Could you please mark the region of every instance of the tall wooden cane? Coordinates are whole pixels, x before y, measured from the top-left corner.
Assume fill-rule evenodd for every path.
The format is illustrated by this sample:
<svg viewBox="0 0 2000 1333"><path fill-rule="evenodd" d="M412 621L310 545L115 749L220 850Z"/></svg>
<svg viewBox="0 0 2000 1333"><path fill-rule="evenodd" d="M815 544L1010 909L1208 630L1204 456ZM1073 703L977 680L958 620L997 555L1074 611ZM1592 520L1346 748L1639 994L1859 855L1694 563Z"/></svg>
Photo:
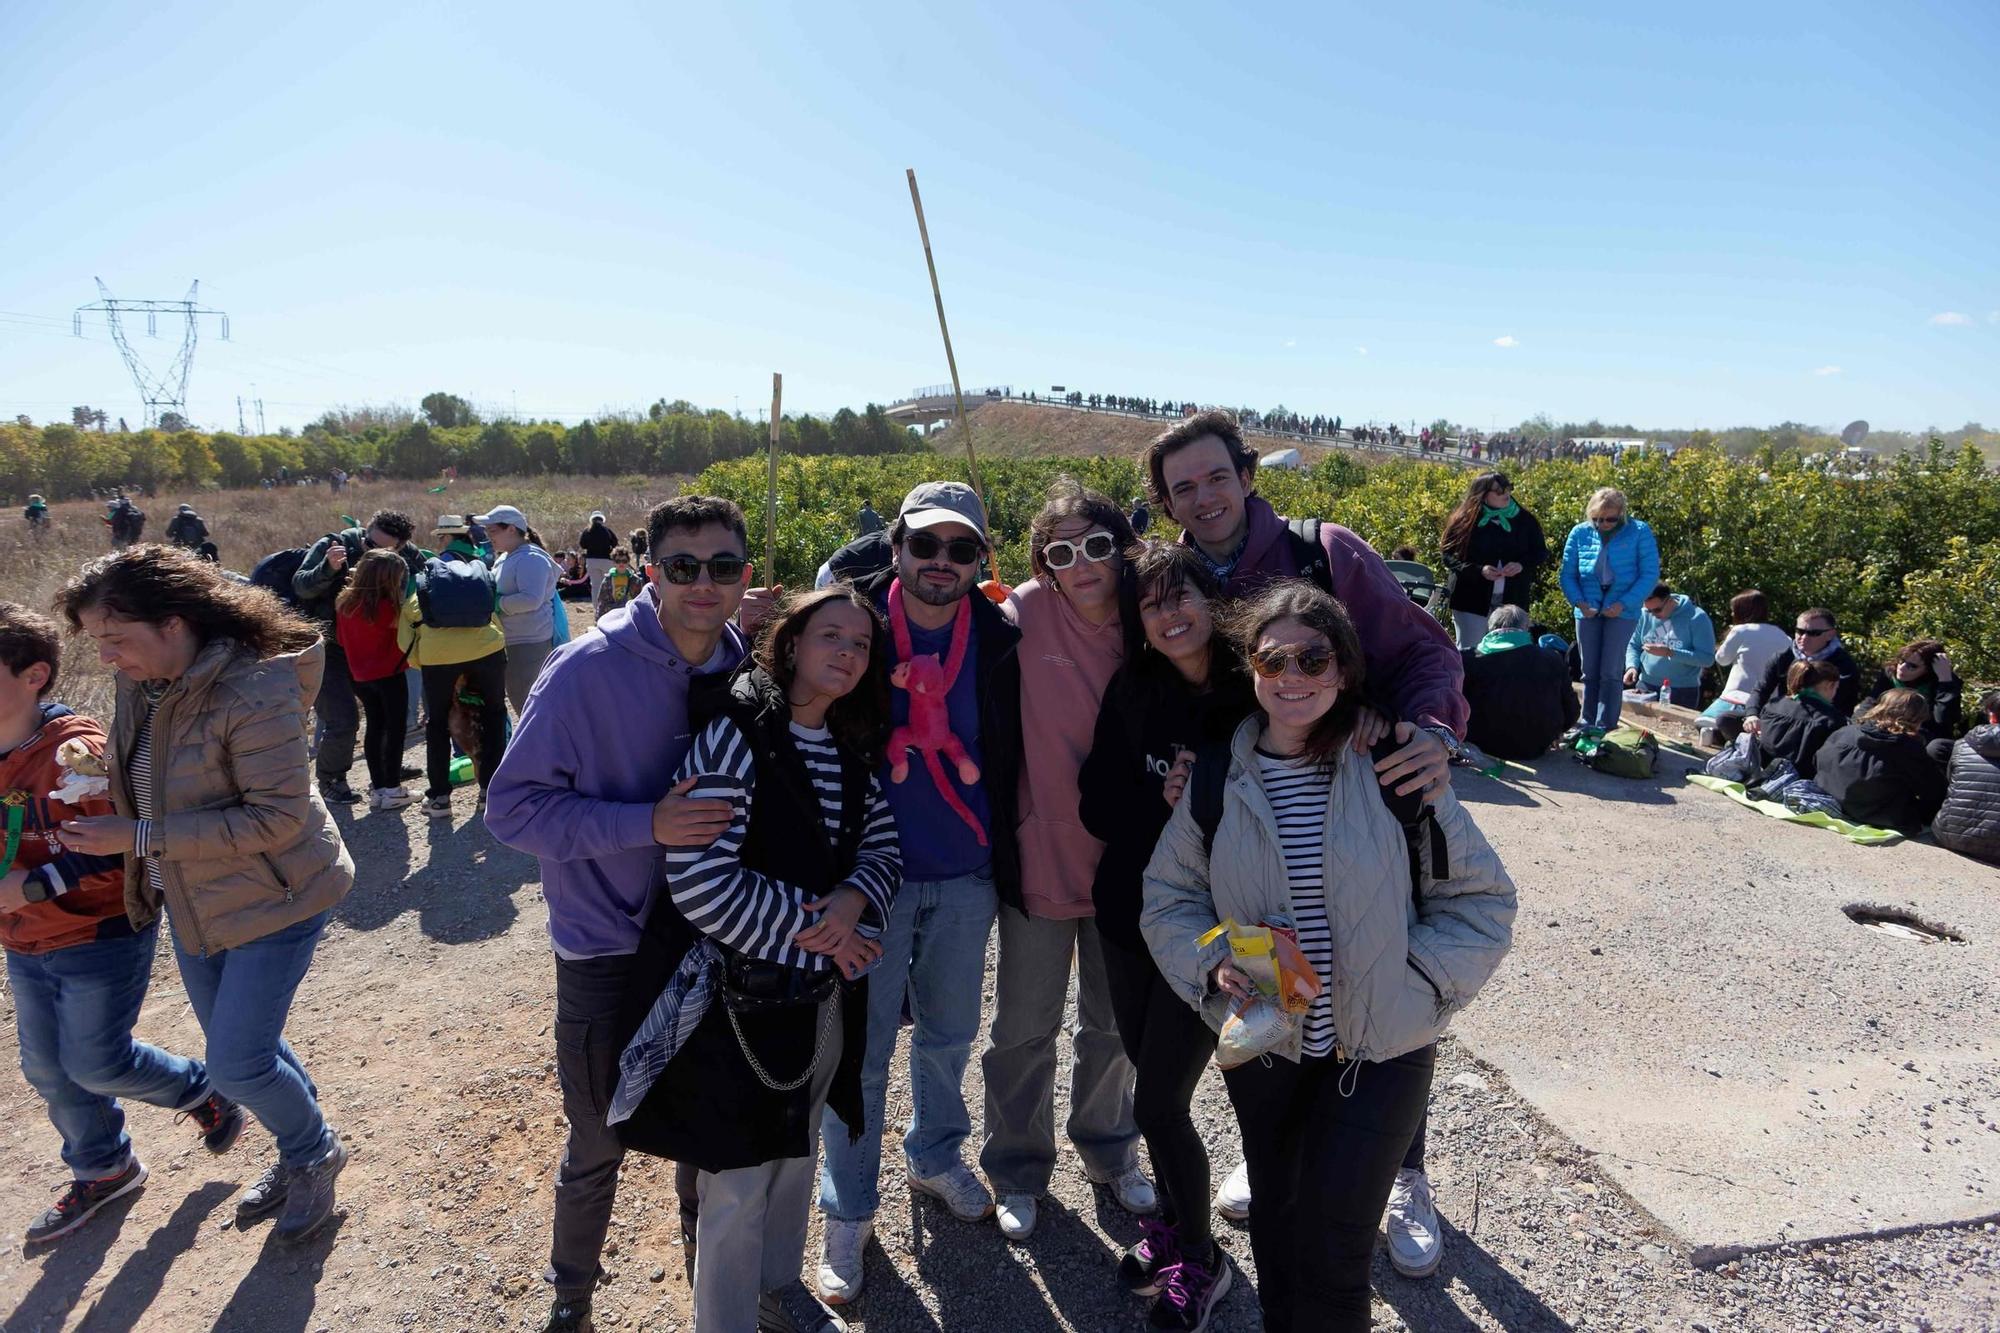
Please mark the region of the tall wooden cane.
<svg viewBox="0 0 2000 1333"><path fill-rule="evenodd" d="M765 533L765 586L775 586L777 577L775 551L776 539L777 483L777 460L781 437L782 375L774 371L767 469L767 495Z"/></svg>
<svg viewBox="0 0 2000 1333"><path fill-rule="evenodd" d="M941 293L914 169L905 169L919 228L954 391L957 423L967 452L970 484L983 503L983 492L971 433L964 406L962 392L942 302Z"/></svg>

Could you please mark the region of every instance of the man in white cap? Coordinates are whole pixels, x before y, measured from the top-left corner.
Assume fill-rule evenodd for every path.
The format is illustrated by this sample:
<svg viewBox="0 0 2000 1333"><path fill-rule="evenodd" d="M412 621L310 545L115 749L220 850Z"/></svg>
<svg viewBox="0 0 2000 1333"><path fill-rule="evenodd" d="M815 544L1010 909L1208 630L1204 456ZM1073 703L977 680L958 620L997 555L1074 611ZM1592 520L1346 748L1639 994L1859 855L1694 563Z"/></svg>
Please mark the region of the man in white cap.
<svg viewBox="0 0 2000 1333"><path fill-rule="evenodd" d="M579 536L577 546L585 560L586 569L591 581L591 595L594 604L605 577L613 567L612 552L619 543L618 536L608 523L606 514L600 510L591 513L590 524Z"/></svg>
<svg viewBox="0 0 2000 1333"><path fill-rule="evenodd" d="M485 528L497 558L493 566L498 609L506 641L506 695L517 716L554 647L553 606L559 572L552 558L530 539L529 521L520 509L514 505L501 505L472 519Z"/></svg>

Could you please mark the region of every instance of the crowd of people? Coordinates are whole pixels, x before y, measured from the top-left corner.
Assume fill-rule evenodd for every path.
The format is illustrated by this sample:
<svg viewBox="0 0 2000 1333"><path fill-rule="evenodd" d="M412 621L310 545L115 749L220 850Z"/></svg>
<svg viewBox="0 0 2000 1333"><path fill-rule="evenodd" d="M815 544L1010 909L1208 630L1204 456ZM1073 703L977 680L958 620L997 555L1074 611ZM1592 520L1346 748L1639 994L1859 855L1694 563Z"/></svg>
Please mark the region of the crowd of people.
<svg viewBox="0 0 2000 1333"><path fill-rule="evenodd" d="M899 1163L913 1192L1017 1245L1034 1236L1056 1171L1058 1047L1072 978L1078 993L1064 1130L1082 1172L1143 1229L1107 1272L1162 1330L1201 1331L1237 1278L1210 1215L1248 1220L1266 1328L1366 1329L1377 1227L1400 1274L1434 1273L1446 1244L1424 1166L1436 1040L1509 949L1515 887L1448 779L1470 748L1531 760L1561 739L1615 728L1627 688L1692 707L1705 665L1731 672L1704 721L1786 759L1876 823L1931 823L1941 844L2000 860L2000 692L1982 699L1983 724L1958 737L1959 684L1941 642L1911 643L1867 689L1822 609L1785 636L1758 592L1737 596L1722 643L1695 599L1663 582L1653 535L1616 490L1599 490L1556 554L1501 472L1477 477L1441 533L1450 634L1359 536L1325 519L1283 517L1254 492L1257 456L1226 412L1177 419L1145 451L1147 501L1184 530L1174 543L1139 536L1124 502L1060 480L1030 523L1030 579L1009 590L987 580L993 540L982 498L960 482L926 482L829 559L819 588L782 597L756 584L740 509L699 494L662 502L622 541L604 513L553 556L519 506L438 518L427 550L409 517L385 509L246 580L188 549L194 531L92 560L59 596L58 613L120 677L108 727L50 701L62 636L48 616L0 604L0 770L34 798L0 883L0 915L25 1070L61 1136L70 1185L26 1236L52 1242L146 1179L117 1099L182 1111L210 1152L230 1152L253 1116L277 1141L276 1159L237 1201L244 1221L275 1212L280 1239L311 1237L331 1217L346 1151L284 1029L291 999L354 872L337 821L359 742L373 811L414 804L449 819L457 777L495 839L539 858L555 973L554 1049L568 1132L557 1171L545 1333L586 1330L626 1152L673 1161L698 1331L842 1330L841 1308L862 1298L881 1185L886 1092L906 1029L912 1109ZM205 1041L196 1058L133 1036L162 916ZM1208 1063L1221 1065L1241 1157L1219 1186L1191 1102ZM1576 646L1529 623L1537 573L1556 566ZM427 735L422 773L401 767L415 684ZM599 616L572 638L563 603L589 598ZM963 1080L977 1046L984 1092L976 1120ZM981 1028L989 946L996 950L991 1023ZM812 1207L824 1216L818 1262L805 1255Z"/></svg>

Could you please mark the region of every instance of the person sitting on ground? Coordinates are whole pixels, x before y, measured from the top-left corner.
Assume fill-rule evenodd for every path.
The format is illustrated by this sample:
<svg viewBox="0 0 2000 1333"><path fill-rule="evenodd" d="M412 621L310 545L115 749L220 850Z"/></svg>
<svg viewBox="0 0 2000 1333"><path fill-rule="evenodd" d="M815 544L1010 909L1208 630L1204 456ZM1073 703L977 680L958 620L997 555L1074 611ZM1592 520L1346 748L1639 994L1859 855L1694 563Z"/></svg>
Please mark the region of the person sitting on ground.
<svg viewBox="0 0 2000 1333"><path fill-rule="evenodd" d="M612 552L613 569L601 581L595 604L595 614L602 616L629 603L636 598L646 582L633 567L632 553L627 547L618 546Z"/></svg>
<svg viewBox="0 0 2000 1333"><path fill-rule="evenodd" d="M209 533L207 526L190 504L182 503L166 529L166 536L169 543L192 549L197 548L208 539Z"/></svg>
<svg viewBox="0 0 2000 1333"><path fill-rule="evenodd" d="M591 600L590 580L580 555L572 550L565 550L557 558L559 572L558 585L559 595L563 600L587 602Z"/></svg>
<svg viewBox="0 0 2000 1333"><path fill-rule="evenodd" d="M1465 677L1464 690L1470 713L1467 739L1481 750L1500 758L1529 761L1545 753L1580 717L1580 701L1571 683L1567 657L1533 642L1527 610L1510 604L1495 609L1485 623L1490 627L1476 648L1464 650Z"/></svg>
<svg viewBox="0 0 2000 1333"><path fill-rule="evenodd" d="M1443 535L1441 558L1451 577L1448 600L1460 650L1476 650L1488 628L1487 619L1494 607L1508 604L1526 609L1532 594L1536 572L1550 557L1540 522L1514 499L1512 482L1504 472L1484 472L1473 480L1463 500L1447 520Z"/></svg>
<svg viewBox="0 0 2000 1333"><path fill-rule="evenodd" d="M1831 701L1839 685L1838 669L1829 661L1794 662L1786 678L1786 694L1771 701L1755 719L1758 727L1744 726L1755 737L1761 767L1779 759L1788 760L1802 777L1815 777L1818 753L1829 736L1846 724Z"/></svg>
<svg viewBox="0 0 2000 1333"><path fill-rule="evenodd" d="M1704 711L1700 726L1703 743L1718 746L1732 742L1749 713L1752 694L1773 660L1789 651L1790 639L1780 627L1769 623L1768 598L1759 590L1747 590L1730 599L1730 627L1715 651L1715 664L1729 668L1729 675L1720 695Z"/></svg>
<svg viewBox="0 0 2000 1333"><path fill-rule="evenodd" d="M1896 830L1914 838L1929 823L1940 807L1946 791L1945 770L1928 751L1921 732L1931 712L1923 695L1914 689L1893 689L1854 721L1828 737L1819 754L1815 782L1841 805L1844 816L1851 822Z"/></svg>
<svg viewBox="0 0 2000 1333"><path fill-rule="evenodd" d="M1841 718L1850 718L1860 698L1859 668L1840 640L1834 614L1824 607L1812 607L1800 613L1796 621L1792 645L1783 653L1773 658L1751 696L1743 729L1755 735L1760 725L1760 716L1768 702L1787 693L1788 672L1795 662L1807 660L1831 662L1838 674L1838 685L1832 696L1832 704Z"/></svg>
<svg viewBox="0 0 2000 1333"><path fill-rule="evenodd" d="M1967 856L2000 866L2000 690L1988 691L1979 701L1980 722L1953 744L1949 757L1946 795L1933 823L1933 834L1941 846Z"/></svg>
<svg viewBox="0 0 2000 1333"><path fill-rule="evenodd" d="M1903 646L1879 671L1863 695L1861 708L1871 707L1894 688L1913 689L1925 698L1928 712L1920 734L1926 742L1946 742L1940 751L1947 754L1949 742L1958 734L1961 720L1962 684L1956 674L1943 642L1934 638L1919 638Z"/></svg>
<svg viewBox="0 0 2000 1333"><path fill-rule="evenodd" d="M1675 593L1664 580L1656 585L1642 604L1639 625L1627 645L1624 684L1656 699L1664 687L1672 704L1689 709L1698 706L1702 671L1712 662L1715 651L1714 629L1707 613L1688 595Z"/></svg>

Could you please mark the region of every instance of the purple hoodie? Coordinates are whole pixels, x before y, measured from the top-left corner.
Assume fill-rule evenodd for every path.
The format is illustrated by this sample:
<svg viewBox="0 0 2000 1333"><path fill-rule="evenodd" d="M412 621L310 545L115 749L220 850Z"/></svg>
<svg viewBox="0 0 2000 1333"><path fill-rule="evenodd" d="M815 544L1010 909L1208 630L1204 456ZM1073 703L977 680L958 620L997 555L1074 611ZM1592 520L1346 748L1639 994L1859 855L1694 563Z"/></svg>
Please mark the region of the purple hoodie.
<svg viewBox="0 0 2000 1333"><path fill-rule="evenodd" d="M695 675L734 670L747 651L734 625L726 627L715 657L700 666L683 662L659 621L657 594L649 585L635 601L603 617L594 631L555 650L535 685L489 789L486 826L505 845L539 857L551 937L559 956L575 959L633 953L639 944L661 851L652 834L652 807L670 790L693 737L688 712L689 684Z"/></svg>

